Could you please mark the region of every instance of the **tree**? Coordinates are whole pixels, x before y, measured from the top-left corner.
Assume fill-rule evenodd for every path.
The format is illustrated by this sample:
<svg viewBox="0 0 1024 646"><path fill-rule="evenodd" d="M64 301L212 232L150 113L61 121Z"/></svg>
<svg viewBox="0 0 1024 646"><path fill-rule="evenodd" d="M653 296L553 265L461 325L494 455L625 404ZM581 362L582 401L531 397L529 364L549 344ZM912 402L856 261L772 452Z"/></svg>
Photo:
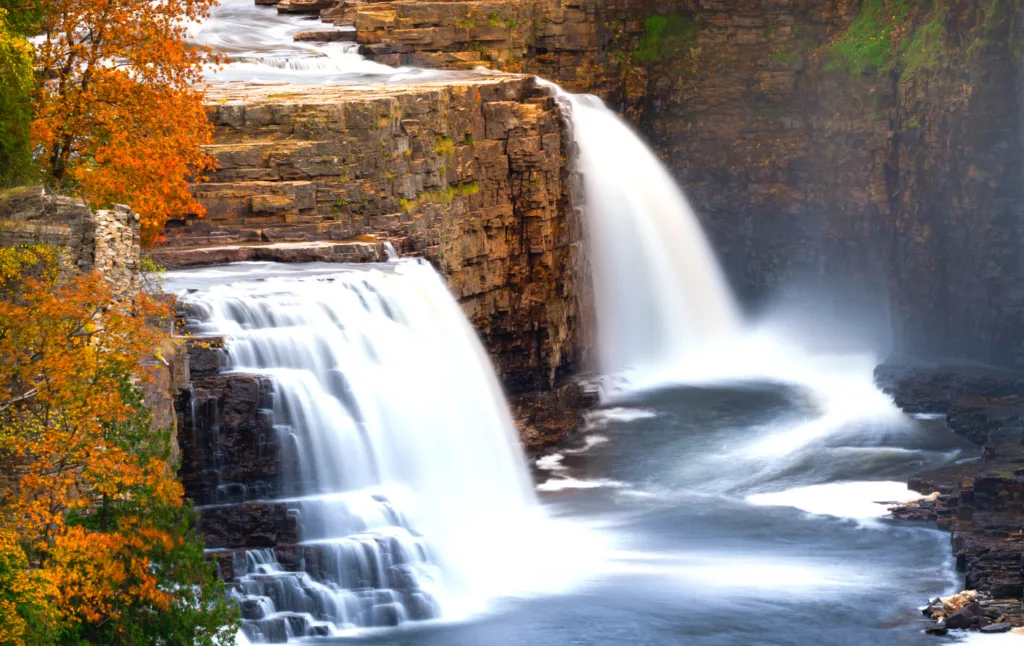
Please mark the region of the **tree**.
<svg viewBox="0 0 1024 646"><path fill-rule="evenodd" d="M0 144L0 185L15 183L25 178L31 166L30 126L32 119L32 94L34 85L32 62L32 48L11 24L8 13L0 6L0 89Z"/></svg>
<svg viewBox="0 0 1024 646"><path fill-rule="evenodd" d="M61 188L79 193L95 206L128 203L141 215L144 244L157 240L170 214L205 213L189 191L189 182L201 180L214 162L200 147L211 142L212 128L205 115L201 91L196 89L209 55L204 49L185 46L187 24L204 17L216 0L159 0L151 3L134 0L4 0L24 7L41 37L36 45L37 87L32 135L50 180Z"/></svg>
<svg viewBox="0 0 1024 646"><path fill-rule="evenodd" d="M0 249L0 474L0 610L12 616L1 624L24 627L24 636L8 640L16 644L226 644L234 640L234 615L211 566L203 558L203 543L192 528L192 513L169 464L170 430L155 433L139 385L147 377L141 360L167 340L154 321L167 320L167 306L142 294L117 294L97 273L65 277L59 270L60 254L51 247Z"/></svg>

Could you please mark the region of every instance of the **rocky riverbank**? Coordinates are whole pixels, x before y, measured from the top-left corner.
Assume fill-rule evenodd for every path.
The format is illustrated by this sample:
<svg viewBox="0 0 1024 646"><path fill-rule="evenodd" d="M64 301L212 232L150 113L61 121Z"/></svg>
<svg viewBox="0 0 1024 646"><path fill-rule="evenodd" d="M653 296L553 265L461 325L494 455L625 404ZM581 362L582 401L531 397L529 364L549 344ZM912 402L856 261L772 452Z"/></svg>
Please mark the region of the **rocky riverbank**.
<svg viewBox="0 0 1024 646"><path fill-rule="evenodd" d="M963 588L971 595L932 602L924 613L935 622L927 627L930 633L943 634L950 629L978 629L984 632L1004 632L1024 626L1024 410L1024 374L978 366L890 363L876 369L876 380L907 412L943 415L949 428L959 435L982 446L982 457L918 475L910 479L908 487L925 495L922 500L897 506L890 510L895 518L933 523L950 532L957 568L964 575Z"/></svg>

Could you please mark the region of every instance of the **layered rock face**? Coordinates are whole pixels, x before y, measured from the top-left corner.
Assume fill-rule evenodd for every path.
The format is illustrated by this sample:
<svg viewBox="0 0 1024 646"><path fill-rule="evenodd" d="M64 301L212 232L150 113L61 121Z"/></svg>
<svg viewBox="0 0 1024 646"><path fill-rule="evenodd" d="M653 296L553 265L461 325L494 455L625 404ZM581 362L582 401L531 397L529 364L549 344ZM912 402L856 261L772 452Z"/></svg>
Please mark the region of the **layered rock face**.
<svg viewBox="0 0 1024 646"><path fill-rule="evenodd" d="M167 231L168 244L155 255L173 265L253 258L293 260L382 260L381 240L391 242L400 254L422 256L438 266L489 350L510 394L547 390L580 367L583 353L579 290L582 261L579 214L571 201L568 140L557 104L528 77L483 78L412 86L220 86L209 88L210 116L216 126L216 144L211 149L221 168L196 192L208 212L205 218L173 221ZM366 239L367 252L322 257L317 250ZM299 245L291 258L278 258L281 249L302 241L316 244Z"/></svg>
<svg viewBox="0 0 1024 646"><path fill-rule="evenodd" d="M631 120L656 147L693 200L738 292L754 307L801 292L835 320L854 316L860 333L903 354L967 358L1005 366L1024 365L1019 278L1021 271L1020 186L1020 7L1018 1L962 0L929 3L889 0L793 2L695 0L479 2L406 2L343 2L324 12L325 19L354 24L365 53L379 61L456 68L480 65L549 76L571 90L597 93Z"/></svg>

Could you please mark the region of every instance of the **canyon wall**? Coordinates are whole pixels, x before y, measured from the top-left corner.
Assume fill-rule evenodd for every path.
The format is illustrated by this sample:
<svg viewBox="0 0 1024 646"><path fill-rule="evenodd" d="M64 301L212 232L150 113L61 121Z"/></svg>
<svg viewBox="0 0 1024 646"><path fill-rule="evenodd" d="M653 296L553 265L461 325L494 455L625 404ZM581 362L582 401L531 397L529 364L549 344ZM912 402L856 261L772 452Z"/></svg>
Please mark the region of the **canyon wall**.
<svg viewBox="0 0 1024 646"><path fill-rule="evenodd" d="M861 337L905 355L967 359L1008 366L1024 365L1020 291L1021 83L1021 6L1017 0L793 0L779 3L766 0L536 0L532 2L406 2L342 2L325 18L353 24L365 54L383 62L459 68L481 65L548 76L571 90L597 93L622 113L653 144L693 200L737 290L752 308L810 306L818 317Z"/></svg>
<svg viewBox="0 0 1024 646"><path fill-rule="evenodd" d="M210 148L221 168L195 192L208 211L204 219L173 220L167 231L167 243L153 255L170 266L178 266L199 246L205 255L271 247L301 249L328 241L374 240L391 242L400 254L424 257L440 269L489 351L510 395L551 390L563 377L578 372L584 360L578 278L582 270L580 219L569 189L572 182L565 125L554 100L529 77L503 77L405 86L216 86L209 89L209 114L216 127L216 144ZM372 255L333 260L382 260Z"/></svg>

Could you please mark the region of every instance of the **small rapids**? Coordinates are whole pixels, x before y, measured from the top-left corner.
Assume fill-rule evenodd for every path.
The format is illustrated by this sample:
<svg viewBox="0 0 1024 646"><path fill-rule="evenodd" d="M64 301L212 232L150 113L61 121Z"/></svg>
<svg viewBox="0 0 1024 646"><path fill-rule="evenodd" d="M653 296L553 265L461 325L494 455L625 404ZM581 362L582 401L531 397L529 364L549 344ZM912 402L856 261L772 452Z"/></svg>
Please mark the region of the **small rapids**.
<svg viewBox="0 0 1024 646"><path fill-rule="evenodd" d="M446 72L407 67L394 68L367 60L358 53L359 46L353 42L308 43L295 41L292 36L301 31L351 31L352 27L340 28L322 24L316 17L276 13L276 8L255 5L252 0L223 0L212 9L209 19L190 26L191 41L227 58L224 64L208 66L207 81L229 82L320 84L407 83L426 82L467 76L472 73Z"/></svg>

